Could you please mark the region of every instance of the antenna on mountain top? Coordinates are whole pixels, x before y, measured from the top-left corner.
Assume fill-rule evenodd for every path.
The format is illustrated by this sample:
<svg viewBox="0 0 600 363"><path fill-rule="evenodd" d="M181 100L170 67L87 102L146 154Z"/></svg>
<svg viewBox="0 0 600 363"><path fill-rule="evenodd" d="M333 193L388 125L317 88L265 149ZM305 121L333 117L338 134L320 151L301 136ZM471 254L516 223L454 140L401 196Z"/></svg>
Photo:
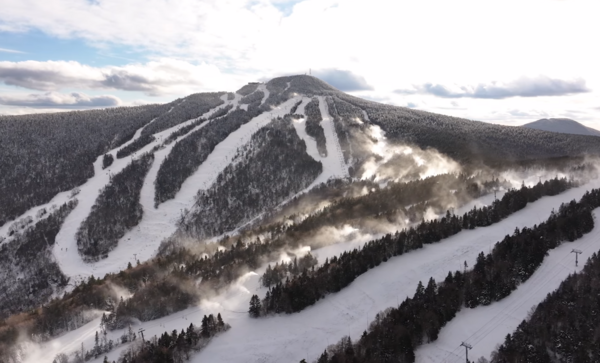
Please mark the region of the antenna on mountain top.
<svg viewBox="0 0 600 363"><path fill-rule="evenodd" d="M309 75L311 75L311 68L309 68Z"/></svg>

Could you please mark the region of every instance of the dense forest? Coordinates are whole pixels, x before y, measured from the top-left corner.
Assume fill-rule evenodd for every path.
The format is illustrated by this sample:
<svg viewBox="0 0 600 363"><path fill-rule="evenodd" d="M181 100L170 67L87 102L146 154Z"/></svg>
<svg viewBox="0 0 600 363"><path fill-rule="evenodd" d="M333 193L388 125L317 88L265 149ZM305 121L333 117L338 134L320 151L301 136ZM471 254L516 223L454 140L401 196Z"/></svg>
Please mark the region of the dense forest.
<svg viewBox="0 0 600 363"><path fill-rule="evenodd" d="M275 207L284 200L307 187L322 171L322 165L307 155L305 144L294 131L290 116L275 119L252 135L251 141L242 150L238 150L239 156L219 175L211 188L205 191L201 190L197 197L196 207L181 227L188 234L199 238L213 236L236 228L241 222L246 221L265 210Z"/></svg>
<svg viewBox="0 0 600 363"><path fill-rule="evenodd" d="M0 226L20 215L31 207L45 203L52 199L57 193L71 189L81 184L94 175L93 163L99 156L131 139L137 130L168 109L168 105L150 105L135 107L126 107L47 114L35 114L19 116L4 116L0 118L0 170L2 171L0 179Z"/></svg>
<svg viewBox="0 0 600 363"><path fill-rule="evenodd" d="M425 244L435 243L458 233L462 230L488 226L500 221L509 215L524 208L527 204L547 195L556 195L571 187L571 183L565 179L554 179L528 188L523 186L521 189L508 191L501 199L495 201L490 207L475 208L462 216L457 216L447 212L446 216L438 220L424 221L417 226L402 230L393 235L388 234L380 239L368 242L362 248L343 253L338 257L333 258L317 268L305 269L300 273L294 274L283 282L279 279L269 291L261 302L264 313L292 313L300 311L331 293L335 293L347 286L359 276L391 258L422 247ZM263 276L263 281L268 277Z"/></svg>
<svg viewBox="0 0 600 363"><path fill-rule="evenodd" d="M544 222L532 228L517 229L512 236L507 236L495 245L491 253L487 255L480 254L472 270L449 272L445 280L439 284L431 278L425 287L420 281L414 296L405 300L396 308L390 308L379 314L355 344L347 337L324 352L317 362L415 362L414 350L420 345L436 340L442 327L453 318L461 308L472 308L482 305L488 305L507 296L531 276L541 264L548 251L567 241L574 241L593 229L594 225L592 210L600 206L600 190L595 189L584 195L580 201L564 204ZM511 360L511 361L546 362L552 360ZM530 351L536 350L530 345Z"/></svg>
<svg viewBox="0 0 600 363"><path fill-rule="evenodd" d="M143 209L139 201L141 189L146 175L154 160L154 154L147 153L134 160L119 173L111 177L110 183L102 189L90 213L81 225L76 235L78 250L86 260L96 260L107 257L108 252L116 247L120 238L128 231L139 223L143 214Z"/></svg>
<svg viewBox="0 0 600 363"><path fill-rule="evenodd" d="M254 82L252 82L245 85L235 92L238 94L244 96L246 96L254 92L258 88L259 84L260 83Z"/></svg>
<svg viewBox="0 0 600 363"><path fill-rule="evenodd" d="M483 122L469 120L401 107L386 105L357 98L340 92L334 96L358 107L367 112L371 123L378 125L385 131L388 138L395 142L417 145L423 149L433 148L454 159L469 164L477 164L484 163L490 165L518 160L588 154L600 154L600 141L597 137L548 132L526 128L505 126Z"/></svg>
<svg viewBox="0 0 600 363"><path fill-rule="evenodd" d="M306 133L314 138L315 138L319 154L323 157L327 157L327 152L326 141L323 127L321 126L322 116L319 107L319 99L315 97L305 106L304 112L306 115L306 121L305 125Z"/></svg>
<svg viewBox="0 0 600 363"><path fill-rule="evenodd" d="M180 189L185 180L194 173L197 169L208 157L215 147L231 133L261 113L259 109L260 100L249 105L247 111L239 108L229 113L223 117L212 121L208 124L184 138L180 140L175 144L170 153L164 160L160 167L155 183L155 204L158 205L168 200L173 198Z"/></svg>
<svg viewBox="0 0 600 363"><path fill-rule="evenodd" d="M0 296L0 320L12 314L32 309L48 300L60 287L64 287L69 281L60 270L52 255L55 239L64 221L69 214L77 205L77 200L73 199L59 207L51 209L46 212L47 216L25 230L16 234L12 240L1 245L0 250L0 288L3 292Z"/></svg>
<svg viewBox="0 0 600 363"><path fill-rule="evenodd" d="M163 131L182 123L200 117L210 110L221 105L225 102L221 98L226 92L218 92L216 93L201 93L193 94L182 99L175 100L171 103L172 107L167 111L156 118L143 129L139 138L127 146L121 149L117 153L117 158L127 157L155 140L153 134Z"/></svg>
<svg viewBox="0 0 600 363"><path fill-rule="evenodd" d="M358 165L370 155L370 151L365 144L366 132L368 124L361 109L337 98L329 96L326 100L328 106L329 112L333 119L334 126L345 161L348 166L350 176L354 177Z"/></svg>
<svg viewBox="0 0 600 363"><path fill-rule="evenodd" d="M549 294L535 309L528 319L520 324L514 333L507 336L504 342L492 355L492 362L497 363L536 362L577 362L585 363L600 362L600 255L594 253L587 262L584 268L580 273L572 274L564 281L557 290Z"/></svg>

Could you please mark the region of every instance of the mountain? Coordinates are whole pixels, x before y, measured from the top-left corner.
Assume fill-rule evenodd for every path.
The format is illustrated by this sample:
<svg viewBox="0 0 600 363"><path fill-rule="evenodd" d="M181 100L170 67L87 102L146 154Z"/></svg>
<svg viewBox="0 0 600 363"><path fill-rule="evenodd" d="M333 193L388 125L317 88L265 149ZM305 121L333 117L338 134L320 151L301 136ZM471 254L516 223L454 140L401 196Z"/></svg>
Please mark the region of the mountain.
<svg viewBox="0 0 600 363"><path fill-rule="evenodd" d="M547 119L541 119L521 126L522 127L539 130L560 133L581 135L600 136L600 131L587 127L576 121L566 118L551 118Z"/></svg>
<svg viewBox="0 0 600 363"><path fill-rule="evenodd" d="M600 154L600 138L491 124L367 101L344 93L312 76L278 77L265 83L250 83L233 92L198 93L164 104L75 112L0 117L0 362L102 361L134 362L199 360L208 361L300 361L309 352L314 359L326 349L332 354L363 354L386 340L377 335L387 328L404 335L389 353L395 356L397 347L404 346L401 361L408 361L426 341L434 341L444 325L453 319L461 306L495 305L508 296L526 296L515 304L524 315L564 276L558 274L532 299L519 288L538 268L552 270L560 260L543 258L564 239L576 246L597 247L597 239L582 238L594 228L591 213L598 201L587 191L599 186L596 157ZM399 328L384 325L404 320L383 318L407 311L386 309L412 297L417 288L416 302L403 304L415 316L423 315L423 325ZM418 310L448 299L447 295L462 299L442 312ZM365 327L373 336L357 344ZM323 342L336 343L347 334L351 334L330 350ZM144 345L134 338L144 328ZM501 326L516 328L514 322L504 321Z"/></svg>

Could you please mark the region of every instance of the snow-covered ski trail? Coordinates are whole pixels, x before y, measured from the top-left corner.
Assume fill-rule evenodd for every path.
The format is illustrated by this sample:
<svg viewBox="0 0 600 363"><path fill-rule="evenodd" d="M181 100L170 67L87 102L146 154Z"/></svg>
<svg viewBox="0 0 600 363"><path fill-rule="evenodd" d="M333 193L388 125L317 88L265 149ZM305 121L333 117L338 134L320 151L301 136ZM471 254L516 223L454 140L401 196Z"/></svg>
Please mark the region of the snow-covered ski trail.
<svg viewBox="0 0 600 363"><path fill-rule="evenodd" d="M465 350L460 345L463 341L472 345L473 349L469 353L471 359L477 359L482 356L489 359L492 352L498 344L502 344L507 334L512 334L519 324L527 317L530 310L542 301L550 293L558 288L560 284L572 273L581 271L585 264L585 260L600 249L600 229L598 225L600 214L600 208L593 212L596 225L592 231L574 242L564 242L561 246L549 251L542 264L530 278L507 297L488 306L482 306L472 309L464 308L447 325L443 327L436 341L422 346L416 351L416 362L432 362L460 363L465 360ZM575 257L570 253L573 248L583 251L580 261L579 266L575 266Z"/></svg>
<svg viewBox="0 0 600 363"><path fill-rule="evenodd" d="M134 159L158 145L172 133L192 123L199 118L194 118L163 131L154 134L156 140L142 148L131 156L115 160L111 166L102 170L102 156L98 157L94 164L95 175L80 187L80 192L78 196L79 203L66 219L56 237L56 242L53 248L53 254L63 273L70 278L72 283L79 281L92 275L103 277L106 273L115 272L125 268L129 262L135 263L135 259L143 261L151 256L156 247L150 250L150 244L131 239L127 234L121 239L117 248L109 253L109 257L94 263L87 263L82 260L78 252L75 236L81 224L89 214L102 188L110 182L110 176L118 173ZM156 158L164 158L175 144L171 144L155 153L155 159L151 170L160 165L161 160ZM223 95L225 103L208 111L200 117L208 117L213 113L235 101L226 101L226 95ZM144 215L142 222L147 219L146 214L150 212L147 206L147 193L144 189L141 202L144 208ZM191 132L204 126L206 122L190 131ZM110 151L113 155L122 146ZM171 220L164 216L163 225L167 225L164 221ZM148 174L144 184L145 187L148 181Z"/></svg>
<svg viewBox="0 0 600 363"><path fill-rule="evenodd" d="M147 337L185 328L191 324L200 325L203 315L220 313L232 329L216 338L199 354L192 357L191 362L271 362L315 360L329 344L337 343L342 336L349 335L354 339L358 338L374 318L375 314L391 306L396 306L406 297L414 294L418 281L426 281L431 277L439 281L451 270L462 269L464 261L473 266L479 252L488 252L491 246L517 227L532 226L547 218L552 208L557 209L561 203L580 198L588 189L600 187L600 180L555 196L542 198L493 226L464 231L448 239L391 259L357 278L352 284L339 292L328 296L300 313L252 319L247 314L248 302L252 293L263 297L267 290L260 286L259 278L265 271L266 265L245 275L217 296L201 301L199 305L162 318L135 325L134 330L145 329ZM87 348L94 345L92 330L101 328L96 320L74 331L45 343L42 347L47 354L48 363L56 353L79 347L82 341ZM358 246L365 241L354 241L328 246L311 252L321 261ZM107 354L109 360L116 360L126 344ZM114 340L123 334L123 330L108 332L108 338ZM599 232L600 225L583 239L589 239ZM567 247L589 250L586 246L577 247L573 244L565 243ZM289 258L284 253L279 260ZM41 359L28 362L45 362ZM101 362L103 357L91 362Z"/></svg>
<svg viewBox="0 0 600 363"><path fill-rule="evenodd" d="M337 343L343 336L348 335L357 340L377 313L391 306L396 306L407 297L413 295L419 281L427 281L431 276L439 282L451 271L463 268L464 261L473 266L480 252L488 253L493 244L517 228L530 227L546 219L553 208L558 209L561 203L580 198L589 189L600 186L600 181L597 180L584 186L573 189L556 196L542 198L494 225L466 231L442 241L391 259L357 278L352 284L336 294L331 294L300 313L252 319L245 314L230 313L229 311L246 311L251 294L265 295L267 289L260 287L259 279L264 267L248 275L241 286L232 287L228 293L203 304L213 307L213 311L220 311L233 328L193 358L191 362L214 361L241 362L265 362L298 361L308 356L308 361L316 359L329 344ZM312 252L321 262L332 254L324 248ZM330 252L338 253L343 244L338 244ZM598 243L595 248L600 248Z"/></svg>

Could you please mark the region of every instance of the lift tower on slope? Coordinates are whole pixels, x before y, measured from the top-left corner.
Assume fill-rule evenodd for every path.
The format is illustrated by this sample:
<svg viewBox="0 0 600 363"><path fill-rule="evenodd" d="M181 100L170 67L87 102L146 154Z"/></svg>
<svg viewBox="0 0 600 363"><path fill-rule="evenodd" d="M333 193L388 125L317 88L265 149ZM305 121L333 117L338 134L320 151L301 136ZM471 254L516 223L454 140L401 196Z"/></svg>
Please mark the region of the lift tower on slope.
<svg viewBox="0 0 600 363"><path fill-rule="evenodd" d="M472 345L468 344L469 343L462 342L460 345L465 347L466 357L466 363L469 363L468 354L468 350L471 349L472 349Z"/></svg>
<svg viewBox="0 0 600 363"><path fill-rule="evenodd" d="M582 251L577 249L573 249L571 252L571 253L575 253L576 255L576 266L578 266L578 255L582 253Z"/></svg>

